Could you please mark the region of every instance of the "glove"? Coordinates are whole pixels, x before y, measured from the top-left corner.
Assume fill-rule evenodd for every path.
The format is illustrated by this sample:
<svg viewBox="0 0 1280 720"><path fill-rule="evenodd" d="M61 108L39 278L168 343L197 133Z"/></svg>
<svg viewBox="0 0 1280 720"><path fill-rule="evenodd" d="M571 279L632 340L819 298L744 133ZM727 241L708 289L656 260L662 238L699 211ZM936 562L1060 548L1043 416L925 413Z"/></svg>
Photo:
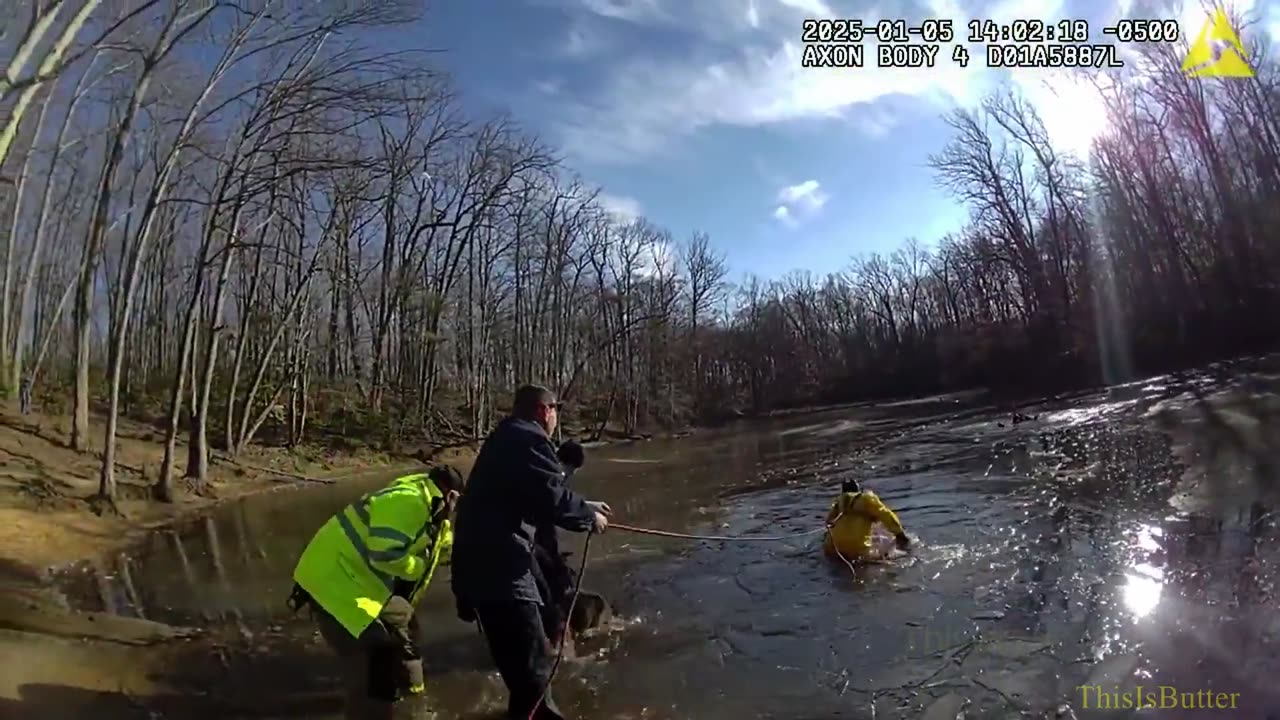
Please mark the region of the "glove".
<svg viewBox="0 0 1280 720"><path fill-rule="evenodd" d="M466 623L471 623L475 622L477 618L473 608L460 600L456 600L456 612L458 619Z"/></svg>
<svg viewBox="0 0 1280 720"><path fill-rule="evenodd" d="M895 544L899 550L907 550L910 546L910 538L905 534L899 534L895 536Z"/></svg>

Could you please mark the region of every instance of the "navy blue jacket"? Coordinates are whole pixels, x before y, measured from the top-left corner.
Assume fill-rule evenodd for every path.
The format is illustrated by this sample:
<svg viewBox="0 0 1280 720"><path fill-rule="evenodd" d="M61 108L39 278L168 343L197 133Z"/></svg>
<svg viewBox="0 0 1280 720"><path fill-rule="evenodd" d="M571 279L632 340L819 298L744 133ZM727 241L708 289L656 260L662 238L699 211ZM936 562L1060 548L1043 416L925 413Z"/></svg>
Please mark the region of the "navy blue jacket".
<svg viewBox="0 0 1280 720"><path fill-rule="evenodd" d="M484 441L456 510L452 557L452 589L460 604L473 607L513 600L543 603L533 575L533 550L537 529L546 531L557 525L569 531L584 532L591 529L595 515L584 499L566 486L565 475L551 440L537 423L510 417L502 421Z"/></svg>

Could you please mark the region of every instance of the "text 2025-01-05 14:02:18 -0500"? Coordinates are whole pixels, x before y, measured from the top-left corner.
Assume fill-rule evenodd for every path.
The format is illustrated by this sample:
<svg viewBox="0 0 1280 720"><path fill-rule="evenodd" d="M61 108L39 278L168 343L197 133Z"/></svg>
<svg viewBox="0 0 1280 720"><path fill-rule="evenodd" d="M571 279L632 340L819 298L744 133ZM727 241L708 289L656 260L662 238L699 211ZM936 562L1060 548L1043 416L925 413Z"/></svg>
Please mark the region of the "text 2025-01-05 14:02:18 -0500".
<svg viewBox="0 0 1280 720"><path fill-rule="evenodd" d="M1124 67L1114 43L1090 42L1089 22L1082 19L1066 19L1055 22L1036 20L1016 20L1005 23L977 19L967 22L967 33L959 34L953 21L946 19L927 19L914 26L901 19L884 19L871 24L855 19L807 19L802 22L801 39L803 45L802 66L817 68L932 68L948 61L960 67L968 67L973 53L980 54L988 67L1020 68L1113 68ZM1124 43L1178 42L1180 36L1179 24L1173 20L1124 19L1102 29L1102 35ZM879 43L869 51L863 40Z"/></svg>

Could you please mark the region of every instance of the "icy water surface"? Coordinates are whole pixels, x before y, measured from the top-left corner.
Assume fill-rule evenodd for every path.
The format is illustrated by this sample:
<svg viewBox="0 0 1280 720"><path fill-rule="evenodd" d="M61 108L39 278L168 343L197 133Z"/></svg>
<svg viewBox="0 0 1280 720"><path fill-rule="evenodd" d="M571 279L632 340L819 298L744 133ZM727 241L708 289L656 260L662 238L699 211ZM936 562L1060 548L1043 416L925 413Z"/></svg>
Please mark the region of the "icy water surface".
<svg viewBox="0 0 1280 720"><path fill-rule="evenodd" d="M1163 378L1019 408L1028 421L965 396L801 413L681 439L591 451L576 484L591 497L609 500L620 523L677 531L736 535L800 533L818 527L842 478L853 473L897 511L920 547L894 565L851 572L822 558L818 537L771 543L692 542L612 532L593 540L585 585L614 599L622 619L615 630L589 646L591 658L562 665L556 698L578 718L734 719L918 718L1051 716L1065 702L1079 718L1132 716L1119 693L1170 694L1202 707L1143 708L1142 717L1280 717L1280 622L1275 611L1277 425L1271 418L1276 377L1254 373L1247 383L1226 383L1207 373ZM158 534L109 575L81 577L82 592L122 613L226 629L220 648L193 647L189 666L172 669L173 681L186 694L182 715L340 718L334 668L305 618L292 618L283 604L296 555L320 521L365 488L332 486L269 495L242 502L177 533ZM506 700L476 630L454 618L447 573L439 577L420 611L431 674L428 705L442 718L492 717Z"/></svg>

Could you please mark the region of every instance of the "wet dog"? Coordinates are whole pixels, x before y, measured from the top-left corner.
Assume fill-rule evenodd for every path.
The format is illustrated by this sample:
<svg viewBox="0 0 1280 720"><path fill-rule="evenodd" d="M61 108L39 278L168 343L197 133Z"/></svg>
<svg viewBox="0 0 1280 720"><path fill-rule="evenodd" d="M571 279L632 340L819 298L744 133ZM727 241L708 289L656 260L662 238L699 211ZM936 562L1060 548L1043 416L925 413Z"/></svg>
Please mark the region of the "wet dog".
<svg viewBox="0 0 1280 720"><path fill-rule="evenodd" d="M613 611L611 606L605 598L599 594L587 591L580 591L574 605L569 621L569 626L575 636L582 636L605 625L613 616Z"/></svg>
<svg viewBox="0 0 1280 720"><path fill-rule="evenodd" d="M577 658L577 646L579 642L589 639L607 627L614 614L611 604L600 594L584 590L579 592L570 612L567 624L567 631L562 639L563 645L562 653L565 659Z"/></svg>

